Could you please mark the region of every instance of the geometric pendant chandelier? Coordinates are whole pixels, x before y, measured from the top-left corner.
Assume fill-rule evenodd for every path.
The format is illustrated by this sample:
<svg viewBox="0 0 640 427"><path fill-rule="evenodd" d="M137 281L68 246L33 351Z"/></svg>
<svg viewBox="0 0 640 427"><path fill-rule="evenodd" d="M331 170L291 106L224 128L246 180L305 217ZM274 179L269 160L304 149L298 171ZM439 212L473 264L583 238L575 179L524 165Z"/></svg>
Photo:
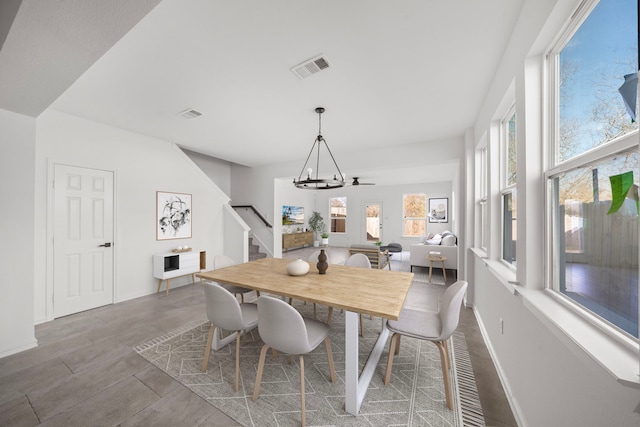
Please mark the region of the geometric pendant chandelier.
<svg viewBox="0 0 640 427"><path fill-rule="evenodd" d="M328 146L321 133L321 115L326 110L322 107L317 107L314 112L318 113L319 127L318 134L298 177L293 179L293 182L296 187L302 189L323 190L344 187L345 183L344 176L341 172ZM332 161L335 172L331 179L331 174L328 174L329 178L320 178L320 153L322 148L326 149ZM315 158L315 173L309 162L315 150L316 155Z"/></svg>

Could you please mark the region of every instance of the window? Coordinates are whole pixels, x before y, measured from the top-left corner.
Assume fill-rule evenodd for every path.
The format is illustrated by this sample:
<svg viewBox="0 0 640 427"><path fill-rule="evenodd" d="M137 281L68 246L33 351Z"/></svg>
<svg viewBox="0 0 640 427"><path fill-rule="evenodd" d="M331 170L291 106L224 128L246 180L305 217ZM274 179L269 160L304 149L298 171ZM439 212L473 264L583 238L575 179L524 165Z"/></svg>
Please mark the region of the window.
<svg viewBox="0 0 640 427"><path fill-rule="evenodd" d="M610 324L612 330L638 338L638 213L635 201L626 198L618 212L608 214L614 196L609 177L632 171L634 184L639 184L637 123L632 120L617 89L625 82L624 76L638 71L637 0L601 0L591 10L587 7L570 30L549 56L552 80L552 123L550 169L546 173L552 221L550 225L552 248L550 259L552 281L550 287L580 309L596 315Z"/></svg>
<svg viewBox="0 0 640 427"><path fill-rule="evenodd" d="M405 194L403 197L403 236L408 237L426 236L427 202L426 194Z"/></svg>
<svg viewBox="0 0 640 427"><path fill-rule="evenodd" d="M347 202L346 197L336 197L329 199L330 209L330 222L331 224L330 229L332 233L346 233Z"/></svg>
<svg viewBox="0 0 640 427"><path fill-rule="evenodd" d="M502 259L513 267L516 267L517 215L515 190L517 166L516 157L516 118L515 107L512 107L506 117L501 123L501 138L504 156L504 174L502 196L502 206L503 204L502 217L503 222L502 229Z"/></svg>
<svg viewBox="0 0 640 427"><path fill-rule="evenodd" d="M487 199L488 191L488 156L487 147L485 146L480 149L480 196L479 203L480 221L479 228L480 232L479 239L480 248L487 250L488 232Z"/></svg>

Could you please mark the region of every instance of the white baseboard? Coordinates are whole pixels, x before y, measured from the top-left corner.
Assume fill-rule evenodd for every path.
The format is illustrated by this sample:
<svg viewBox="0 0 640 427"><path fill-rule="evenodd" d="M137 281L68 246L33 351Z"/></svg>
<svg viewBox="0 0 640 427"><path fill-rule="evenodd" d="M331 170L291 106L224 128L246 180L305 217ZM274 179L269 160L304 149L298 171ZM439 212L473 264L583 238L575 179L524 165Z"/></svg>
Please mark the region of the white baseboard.
<svg viewBox="0 0 640 427"><path fill-rule="evenodd" d="M481 318L475 308L476 307L472 307L482 336L495 367L499 378L514 416L515 419L519 427L527 427L528 425L516 398L515 398L505 374L500 364L495 352L489 339L487 331Z"/></svg>
<svg viewBox="0 0 640 427"><path fill-rule="evenodd" d="M23 344L9 348L5 349L0 349L0 358L1 358L15 354L38 346L37 341L35 338Z"/></svg>

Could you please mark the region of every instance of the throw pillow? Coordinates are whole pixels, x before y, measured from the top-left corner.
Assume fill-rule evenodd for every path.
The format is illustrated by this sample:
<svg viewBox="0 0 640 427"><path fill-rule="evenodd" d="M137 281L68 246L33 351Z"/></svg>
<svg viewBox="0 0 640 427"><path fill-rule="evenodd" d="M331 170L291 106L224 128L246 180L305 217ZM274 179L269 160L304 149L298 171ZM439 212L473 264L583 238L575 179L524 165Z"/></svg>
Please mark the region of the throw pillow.
<svg viewBox="0 0 640 427"><path fill-rule="evenodd" d="M440 245L442 238L443 237L439 234L435 234L432 238L426 240L425 243L425 244L430 245Z"/></svg>
<svg viewBox="0 0 640 427"><path fill-rule="evenodd" d="M454 234L450 234L442 238L441 245L444 246L455 246L456 244L456 236L452 235Z"/></svg>

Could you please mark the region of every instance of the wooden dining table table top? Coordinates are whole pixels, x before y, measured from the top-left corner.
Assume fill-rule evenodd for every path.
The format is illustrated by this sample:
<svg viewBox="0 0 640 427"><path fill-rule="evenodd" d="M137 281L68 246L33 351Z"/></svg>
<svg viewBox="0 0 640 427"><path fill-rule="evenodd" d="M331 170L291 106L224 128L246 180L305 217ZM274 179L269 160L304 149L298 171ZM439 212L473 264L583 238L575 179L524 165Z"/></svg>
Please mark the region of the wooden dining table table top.
<svg viewBox="0 0 640 427"><path fill-rule="evenodd" d="M363 268L333 264L330 264L326 274L319 274L316 264L310 262L310 271L304 276L292 276L287 273L287 266L292 259L270 258L257 260L196 274L202 279L231 284L258 291L320 304L359 313L367 314L392 320L398 319L413 279L414 273Z"/></svg>

